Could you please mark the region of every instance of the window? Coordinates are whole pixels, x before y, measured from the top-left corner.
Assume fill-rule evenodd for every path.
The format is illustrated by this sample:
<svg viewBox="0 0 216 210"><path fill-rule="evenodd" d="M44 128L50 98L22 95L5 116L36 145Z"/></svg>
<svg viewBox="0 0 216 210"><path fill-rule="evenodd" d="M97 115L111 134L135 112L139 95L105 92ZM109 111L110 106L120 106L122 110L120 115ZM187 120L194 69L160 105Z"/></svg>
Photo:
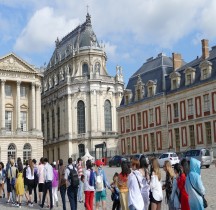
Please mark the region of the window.
<svg viewBox="0 0 216 210"><path fill-rule="evenodd" d="M23 161L25 162L27 160L31 159L32 152L31 145L27 143L26 143L23 148Z"/></svg>
<svg viewBox="0 0 216 210"><path fill-rule="evenodd" d="M174 130L175 134L176 146L176 150L179 150L180 146L180 139L179 132L179 128L175 128Z"/></svg>
<svg viewBox="0 0 216 210"><path fill-rule="evenodd" d="M79 157L83 157L85 154L85 145L84 144L80 144L78 145L79 151Z"/></svg>
<svg viewBox="0 0 216 210"><path fill-rule="evenodd" d="M139 113L141 112L137 113L137 125L140 126L141 126L141 113Z"/></svg>
<svg viewBox="0 0 216 210"><path fill-rule="evenodd" d="M52 113L52 130L53 140L55 137L55 113L53 108Z"/></svg>
<svg viewBox="0 0 216 210"><path fill-rule="evenodd" d="M85 133L85 105L83 101L79 101L77 105L77 118L78 130L78 134Z"/></svg>
<svg viewBox="0 0 216 210"><path fill-rule="evenodd" d="M142 153L142 136L140 135L139 134L138 138L139 152Z"/></svg>
<svg viewBox="0 0 216 210"><path fill-rule="evenodd" d="M130 120L129 116L126 116L126 129L130 129Z"/></svg>
<svg viewBox="0 0 216 210"><path fill-rule="evenodd" d="M150 109L149 112L149 121L150 123L154 122L154 116L153 109Z"/></svg>
<svg viewBox="0 0 216 210"><path fill-rule="evenodd" d="M141 93L140 89L137 89L137 100L139 101L141 98Z"/></svg>
<svg viewBox="0 0 216 210"><path fill-rule="evenodd" d="M84 76L88 75L88 64L86 63L85 62L82 66L82 75Z"/></svg>
<svg viewBox="0 0 216 210"><path fill-rule="evenodd" d="M186 79L187 81L187 85L193 84L192 83L192 79L191 74L188 74Z"/></svg>
<svg viewBox="0 0 216 210"><path fill-rule="evenodd" d="M105 131L112 131L112 115L111 104L109 100L106 100L105 103L104 107L105 127Z"/></svg>
<svg viewBox="0 0 216 210"><path fill-rule="evenodd" d="M15 160L16 160L16 146L14 144L10 144L8 147L8 159L10 157Z"/></svg>
<svg viewBox="0 0 216 210"><path fill-rule="evenodd" d="M125 96L125 105L128 105L129 103L129 96Z"/></svg>
<svg viewBox="0 0 216 210"><path fill-rule="evenodd" d="M58 137L60 137L60 107L58 107L57 111L58 125Z"/></svg>
<svg viewBox="0 0 216 210"><path fill-rule="evenodd" d="M174 103L173 107L174 105L174 118L178 118L179 114L178 113L178 103Z"/></svg>
<svg viewBox="0 0 216 210"><path fill-rule="evenodd" d="M173 89L177 89L177 82L175 78L172 82L173 84Z"/></svg>
<svg viewBox="0 0 216 210"><path fill-rule="evenodd" d="M209 96L209 94L207 94L203 96L204 98L204 111L209 111L210 109Z"/></svg>
<svg viewBox="0 0 216 210"><path fill-rule="evenodd" d="M12 96L12 87L10 85L6 85L5 88L5 95L8 96Z"/></svg>
<svg viewBox="0 0 216 210"><path fill-rule="evenodd" d="M194 125L190 125L192 126L189 126L189 132L190 138L191 146L195 146L195 138L194 129Z"/></svg>
<svg viewBox="0 0 216 210"><path fill-rule="evenodd" d="M26 97L27 95L27 88L25 86L21 86L20 89L20 96L22 97Z"/></svg>
<svg viewBox="0 0 216 210"><path fill-rule="evenodd" d="M194 113L193 100L194 99L188 99L188 115L193 115Z"/></svg>
<svg viewBox="0 0 216 210"><path fill-rule="evenodd" d="M47 112L47 138L49 141L50 137L50 126L49 123L50 125L49 120L49 112Z"/></svg>
<svg viewBox="0 0 216 210"><path fill-rule="evenodd" d="M12 131L12 112L10 111L6 111L5 114L5 127L6 131Z"/></svg>
<svg viewBox="0 0 216 210"><path fill-rule="evenodd" d="M149 97L152 97L153 95L153 87L149 87Z"/></svg>
<svg viewBox="0 0 216 210"><path fill-rule="evenodd" d="M211 145L212 143L211 128L211 122L207 122L205 123L206 135L206 140L207 142L206 143Z"/></svg>
<svg viewBox="0 0 216 210"><path fill-rule="evenodd" d="M208 70L207 69L203 69L203 79L207 79L208 77Z"/></svg>
<svg viewBox="0 0 216 210"><path fill-rule="evenodd" d="M27 131L27 112L21 111L20 120L21 131Z"/></svg>

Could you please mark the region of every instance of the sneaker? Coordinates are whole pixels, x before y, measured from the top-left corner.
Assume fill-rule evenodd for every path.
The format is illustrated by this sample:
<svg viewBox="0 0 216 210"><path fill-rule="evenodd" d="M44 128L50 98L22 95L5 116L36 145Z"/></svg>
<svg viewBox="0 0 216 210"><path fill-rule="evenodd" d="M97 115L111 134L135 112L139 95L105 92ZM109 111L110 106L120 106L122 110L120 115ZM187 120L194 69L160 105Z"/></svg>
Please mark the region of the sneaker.
<svg viewBox="0 0 216 210"><path fill-rule="evenodd" d="M9 199L6 203L6 204L10 204L10 200Z"/></svg>
<svg viewBox="0 0 216 210"><path fill-rule="evenodd" d="M33 207L33 203L29 203L28 207L29 205L29 207Z"/></svg>

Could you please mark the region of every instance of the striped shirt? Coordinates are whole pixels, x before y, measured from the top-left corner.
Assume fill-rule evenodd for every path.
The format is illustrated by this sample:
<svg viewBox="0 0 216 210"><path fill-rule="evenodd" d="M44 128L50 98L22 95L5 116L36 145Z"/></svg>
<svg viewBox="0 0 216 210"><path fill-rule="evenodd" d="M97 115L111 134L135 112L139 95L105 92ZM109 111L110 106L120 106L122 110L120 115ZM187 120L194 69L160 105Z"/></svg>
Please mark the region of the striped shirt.
<svg viewBox="0 0 216 210"><path fill-rule="evenodd" d="M80 180L82 175L83 175L82 162L83 161L80 161L77 166L77 169L79 178Z"/></svg>

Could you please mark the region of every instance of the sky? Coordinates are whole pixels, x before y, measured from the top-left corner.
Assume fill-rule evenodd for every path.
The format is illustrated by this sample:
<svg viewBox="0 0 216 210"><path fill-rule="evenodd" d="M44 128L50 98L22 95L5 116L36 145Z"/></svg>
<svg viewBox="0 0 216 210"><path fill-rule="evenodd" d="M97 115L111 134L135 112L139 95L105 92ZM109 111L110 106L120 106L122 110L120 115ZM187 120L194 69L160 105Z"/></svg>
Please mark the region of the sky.
<svg viewBox="0 0 216 210"><path fill-rule="evenodd" d="M40 67L48 63L55 47L55 41L57 37L62 38L77 26L85 21L88 6L92 21L93 28L99 41L104 43L106 52L108 57L107 64L107 70L110 75L115 76L116 72L116 66L119 65L123 67L124 80L126 84L134 72L150 57L155 57L162 52L169 56L174 52L181 53L184 60L188 62L201 55L201 38L209 39L209 43L210 47L216 45L216 29L215 25L216 17L216 0L114 0L107 1L103 0L0 0L0 57L13 52L31 64Z"/></svg>

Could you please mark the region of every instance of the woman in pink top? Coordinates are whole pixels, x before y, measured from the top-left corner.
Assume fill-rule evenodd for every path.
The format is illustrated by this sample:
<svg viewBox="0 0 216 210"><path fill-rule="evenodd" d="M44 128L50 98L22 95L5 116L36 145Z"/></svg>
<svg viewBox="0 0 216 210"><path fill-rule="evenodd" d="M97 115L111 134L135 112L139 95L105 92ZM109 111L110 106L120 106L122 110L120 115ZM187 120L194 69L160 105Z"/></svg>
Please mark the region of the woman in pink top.
<svg viewBox="0 0 216 210"><path fill-rule="evenodd" d="M56 170L56 162L53 162L53 175L52 188L53 206L54 206L55 201L56 203L57 208L58 206L58 193L57 195L58 191L58 170Z"/></svg>

